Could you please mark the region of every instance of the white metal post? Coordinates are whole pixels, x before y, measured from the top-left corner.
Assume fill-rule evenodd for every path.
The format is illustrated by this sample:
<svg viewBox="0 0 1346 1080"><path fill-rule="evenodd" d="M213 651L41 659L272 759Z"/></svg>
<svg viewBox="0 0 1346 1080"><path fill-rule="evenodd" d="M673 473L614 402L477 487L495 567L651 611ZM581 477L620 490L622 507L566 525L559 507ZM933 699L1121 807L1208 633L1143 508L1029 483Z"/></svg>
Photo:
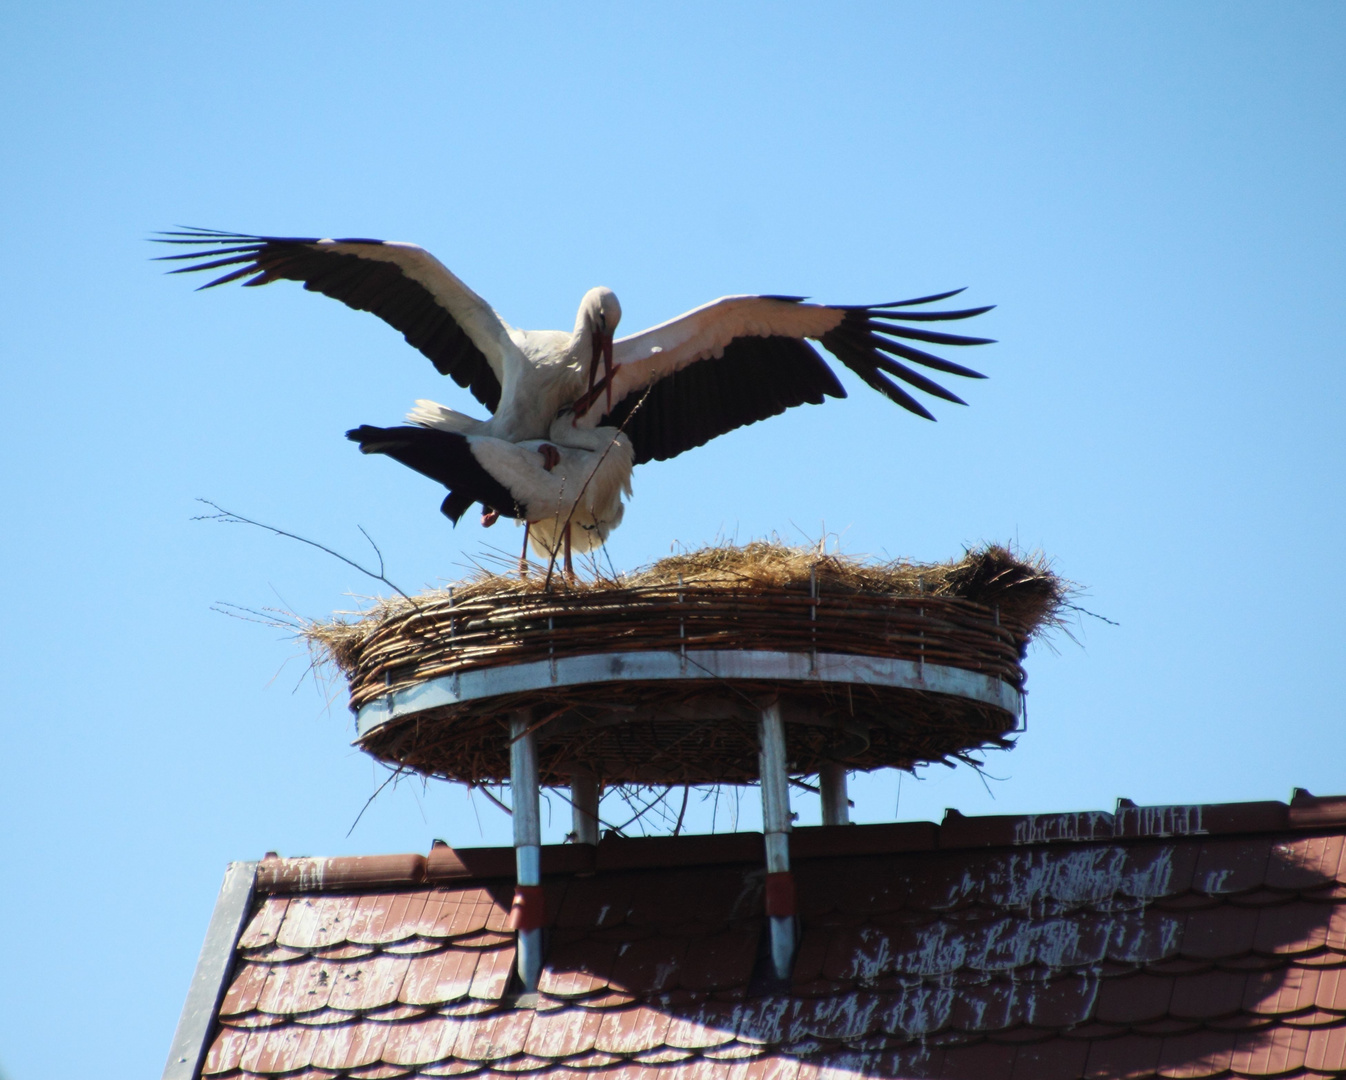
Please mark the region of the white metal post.
<svg viewBox="0 0 1346 1080"><path fill-rule="evenodd" d="M530 731L532 711L525 709L513 713L510 722L511 750L510 756L514 838L516 854L516 890L510 924L517 930L517 969L526 992L536 991L542 964L542 939L543 902L540 874L540 790L535 734Z"/></svg>
<svg viewBox="0 0 1346 1080"><path fill-rule="evenodd" d="M571 774L572 832L574 842L580 844L598 845L599 837L599 788L597 780L593 773L587 770L577 770Z"/></svg>
<svg viewBox="0 0 1346 1080"><path fill-rule="evenodd" d="M829 762L822 765L819 772L822 825L843 825L849 823L849 804L847 786L847 772L843 765L833 762Z"/></svg>
<svg viewBox="0 0 1346 1080"><path fill-rule="evenodd" d="M766 882L766 910L769 920L773 966L778 978L785 979L790 975L795 943L795 910L793 881L790 874L789 839L791 823L784 726L779 702L774 702L761 710L759 724L759 761L762 798L767 877Z"/></svg>

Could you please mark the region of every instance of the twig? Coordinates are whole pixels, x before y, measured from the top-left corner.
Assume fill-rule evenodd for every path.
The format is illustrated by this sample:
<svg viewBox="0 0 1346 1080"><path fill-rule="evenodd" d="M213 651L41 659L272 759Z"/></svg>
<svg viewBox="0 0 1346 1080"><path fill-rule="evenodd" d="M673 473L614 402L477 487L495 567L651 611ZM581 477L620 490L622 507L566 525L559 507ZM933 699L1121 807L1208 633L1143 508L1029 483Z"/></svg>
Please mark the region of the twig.
<svg viewBox="0 0 1346 1080"><path fill-rule="evenodd" d="M1063 604L1065 608L1100 620L1109 625L1116 627L1120 627L1120 623L1115 621L1075 604Z"/></svg>
<svg viewBox="0 0 1346 1080"><path fill-rule="evenodd" d="M306 628L304 623L293 618L292 613L275 609L267 609L257 610L224 601L216 601L209 610L237 619L296 633L301 633Z"/></svg>
<svg viewBox="0 0 1346 1080"><path fill-rule="evenodd" d="M626 828L638 821L665 797L663 793L657 793L651 801L645 804L636 814L621 825L614 828L618 835L622 834ZM633 800L622 790L622 797L631 805Z"/></svg>
<svg viewBox="0 0 1346 1080"><path fill-rule="evenodd" d="M336 558L362 573L385 584L419 611L419 606L411 597L386 576L383 556L377 544L361 526L357 526L373 548L379 560L379 569L375 571L361 565L350 558L316 541L252 519L228 510L205 498L198 498L197 501L213 508L218 513L211 515L200 515L191 519L201 521L216 521L227 524L241 523L254 526L279 536L294 540L318 549Z"/></svg>
<svg viewBox="0 0 1346 1080"><path fill-rule="evenodd" d="M513 810L501 800L493 794L483 785L469 785L469 791L474 787L479 790L496 806L508 815L513 816Z"/></svg>
<svg viewBox="0 0 1346 1080"><path fill-rule="evenodd" d="M348 839L364 813L381 792L386 788L388 784L393 782L405 771L405 767L399 766L379 787L368 799L352 824L346 835Z"/></svg>

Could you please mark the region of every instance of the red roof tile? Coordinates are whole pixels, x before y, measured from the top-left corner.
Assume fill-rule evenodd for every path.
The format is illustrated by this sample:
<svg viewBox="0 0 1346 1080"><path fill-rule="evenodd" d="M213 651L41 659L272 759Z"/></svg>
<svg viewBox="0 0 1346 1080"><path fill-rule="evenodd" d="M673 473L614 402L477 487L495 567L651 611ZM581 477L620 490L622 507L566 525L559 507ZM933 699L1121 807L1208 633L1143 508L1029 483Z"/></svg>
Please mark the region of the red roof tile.
<svg viewBox="0 0 1346 1080"><path fill-rule="evenodd" d="M1272 888L1286 890L1312 889L1322 884L1324 880L1339 880L1346 848L1346 836L1332 835L1281 841L1274 845L1265 883Z"/></svg>
<svg viewBox="0 0 1346 1080"><path fill-rule="evenodd" d="M1310 1032L1302 1029L1276 1026L1262 1031L1241 1033L1237 1036L1231 1062L1231 1070L1241 1076L1279 1076L1299 1070L1304 1066Z"/></svg>
<svg viewBox="0 0 1346 1080"><path fill-rule="evenodd" d="M721 1007L707 1006L691 1012L672 1018L664 1040L668 1046L685 1049L702 1050L729 1042L735 1038L737 1027L737 1018L733 1009Z"/></svg>
<svg viewBox="0 0 1346 1080"><path fill-rule="evenodd" d="M280 1027L254 1032L251 1036L239 1062L239 1067L248 1072L263 1074L274 1074L290 1072L309 1066L321 1029L304 1027Z"/></svg>
<svg viewBox="0 0 1346 1080"><path fill-rule="evenodd" d="M1236 1037L1233 1033L1209 1031L1197 1031L1189 1034L1168 1037L1164 1039L1157 1068L1157 1075L1174 1080L1191 1080L1222 1075L1227 1071L1232 1058Z"/></svg>
<svg viewBox="0 0 1346 1080"><path fill-rule="evenodd" d="M358 1012L367 1012L396 1002L410 962L410 957L383 955L334 967L330 1003L333 1008Z"/></svg>
<svg viewBox="0 0 1346 1080"><path fill-rule="evenodd" d="M1095 1080L1128 1080L1136 1078L1153 1076L1157 1067L1163 1042L1160 1038L1134 1035L1125 1035L1114 1038L1103 1038L1092 1042L1083 1076Z"/></svg>
<svg viewBox="0 0 1346 1080"><path fill-rule="evenodd" d="M1089 1044L1056 1039L1048 1042L1018 1046L1010 1080L1076 1080L1083 1076L1089 1054Z"/></svg>
<svg viewBox="0 0 1346 1080"><path fill-rule="evenodd" d="M456 1001L468 995L481 953L477 950L461 949L443 949L436 952L415 957L409 963L398 999L406 1004L433 1005ZM510 948L509 953L511 962L514 954Z"/></svg>
<svg viewBox="0 0 1346 1080"><path fill-rule="evenodd" d="M1140 972L1126 977L1102 979L1094 1014L1101 1021L1112 1023L1139 1023L1169 1016L1175 981L1171 976L1154 976Z"/></svg>
<svg viewBox="0 0 1346 1080"><path fill-rule="evenodd" d="M1324 1074L1333 1074L1340 1073L1346 1060L1346 1025L1330 1028L1319 1028L1310 1033L1305 1053L1305 1067Z"/></svg>
<svg viewBox="0 0 1346 1080"><path fill-rule="evenodd" d="M723 933L692 940L683 958L680 971L676 975L676 985L688 990L708 990L747 985L751 976L761 930L760 919L743 920Z"/></svg>
<svg viewBox="0 0 1346 1080"><path fill-rule="evenodd" d="M236 1070L250 1034L245 1028L222 1027L216 1032L201 1070L202 1075L212 1075L231 1072Z"/></svg>
<svg viewBox="0 0 1346 1080"><path fill-rule="evenodd" d="M538 988L540 993L554 998L574 998L583 997L605 989L608 985L620 944L610 940L595 941L584 937L573 937L568 940L558 939L548 951L548 962L542 973Z"/></svg>
<svg viewBox="0 0 1346 1080"><path fill-rule="evenodd" d="M628 990L651 994L670 989L679 984L677 977L684 967L684 959L689 947L689 939L679 935L659 935L621 942L612 966L611 981ZM701 939L692 939L700 945Z"/></svg>
<svg viewBox="0 0 1346 1080"><path fill-rule="evenodd" d="M506 929L513 867L510 849L453 850L438 844L428 856L263 861L220 1001L200 1071L217 1079L396 1080L399 1076L562 1076L590 1080L852 1080L858 1076L1000 1080L1075 1080L1082 1077L1247 1077L1346 1074L1346 802L1299 799L1289 813L1283 804L1150 808L1121 805L1118 812L976 819L951 813L944 823L799 829L793 836L801 935L789 993L766 979L760 835L604 841L597 850L543 849L547 960L537 995L519 999L513 982L514 938Z"/></svg>
<svg viewBox="0 0 1346 1080"><path fill-rule="evenodd" d="M594 1040L594 1048L602 1052L618 1055L633 1055L661 1048L665 1045L665 1038L671 1019L667 1013L645 1006L637 1006L630 1009L609 1012L604 1017Z"/></svg>
<svg viewBox="0 0 1346 1080"><path fill-rule="evenodd" d="M260 903L251 920L241 936L238 943L240 949L260 948L272 944L283 921L289 904L289 898L272 896L265 899Z"/></svg>
<svg viewBox="0 0 1346 1080"><path fill-rule="evenodd" d="M1258 910L1228 905L1192 912L1187 917L1181 935L1181 955L1191 958L1208 960L1241 956L1252 951L1259 918Z"/></svg>
<svg viewBox="0 0 1346 1080"><path fill-rule="evenodd" d="M1337 967L1321 971L1314 1003L1320 1008L1337 1012L1346 1016L1346 968Z"/></svg>
<svg viewBox="0 0 1346 1080"><path fill-rule="evenodd" d="M382 1060L388 1063L412 1066L438 1062L450 1058L462 1023L454 1018L433 1015L420 1018L409 1023L397 1025L390 1031L381 1054Z"/></svg>
<svg viewBox="0 0 1346 1080"><path fill-rule="evenodd" d="M515 951L513 947L491 949L480 954L468 993L471 998L487 1001L499 1001L504 997L510 980L515 960Z"/></svg>
<svg viewBox="0 0 1346 1080"><path fill-rule="evenodd" d="M1319 969L1290 967L1285 969L1269 971L1250 977L1243 1001L1245 1011L1260 1015L1277 1016L1301 1012L1313 1008L1320 979Z"/></svg>
<svg viewBox="0 0 1346 1080"><path fill-rule="evenodd" d="M217 1013L222 1017L230 1017L249 1013L256 1009L263 988L273 972L271 965L244 963L236 968L233 980L222 1000Z"/></svg>
<svg viewBox="0 0 1346 1080"><path fill-rule="evenodd" d="M324 1009L328 1004L341 965L320 962L312 963L274 965L269 967L270 975L255 1003L255 1007L262 1012L278 1016L292 1016Z"/></svg>
<svg viewBox="0 0 1346 1080"><path fill-rule="evenodd" d="M1169 1014L1177 1018L1194 1020L1220 1018L1240 1011L1250 976L1246 973L1216 969L1175 978L1173 995L1169 1004Z"/></svg>
<svg viewBox="0 0 1346 1080"><path fill-rule="evenodd" d="M1248 892L1260 888L1265 882L1272 843L1270 837L1210 840L1202 844L1193 876L1193 891L1209 895L1219 895Z"/></svg>
<svg viewBox="0 0 1346 1080"><path fill-rule="evenodd" d="M1010 1080L1013 1074L1017 1052L1015 1046L985 1043L976 1046L959 1048L946 1051L939 1074L940 1080Z"/></svg>
<svg viewBox="0 0 1346 1080"><path fill-rule="evenodd" d="M317 1067L341 1071L376 1063L380 1058L384 1044L390 1031L390 1025L355 1023L318 1029L312 1049L311 1063Z"/></svg>

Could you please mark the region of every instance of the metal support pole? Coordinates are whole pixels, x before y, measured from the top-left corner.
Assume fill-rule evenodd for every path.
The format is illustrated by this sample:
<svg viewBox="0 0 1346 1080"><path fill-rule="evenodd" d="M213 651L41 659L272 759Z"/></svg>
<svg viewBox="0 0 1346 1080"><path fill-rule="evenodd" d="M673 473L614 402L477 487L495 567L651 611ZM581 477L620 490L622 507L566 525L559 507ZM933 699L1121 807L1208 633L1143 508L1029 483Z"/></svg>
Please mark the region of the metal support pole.
<svg viewBox="0 0 1346 1080"><path fill-rule="evenodd" d="M516 852L516 888L509 926L517 932L517 969L526 993L536 991L542 966L542 931L544 907L540 876L540 790L535 735L529 730L532 720L531 709L514 712L510 721L511 790L513 806L514 845Z"/></svg>
<svg viewBox="0 0 1346 1080"><path fill-rule="evenodd" d="M588 770L579 770L571 774L572 832L574 843L597 845L599 838L599 787L596 777Z"/></svg>
<svg viewBox="0 0 1346 1080"><path fill-rule="evenodd" d="M821 766L819 774L823 826L849 824L849 804L847 788L847 773L845 767L839 763L829 762Z"/></svg>
<svg viewBox="0 0 1346 1080"><path fill-rule="evenodd" d="M795 896L789 861L789 835L791 824L784 727L779 702L774 702L761 710L759 725L759 762L763 807L763 816L766 859L766 913L769 919L773 968L778 979L789 978L795 945Z"/></svg>

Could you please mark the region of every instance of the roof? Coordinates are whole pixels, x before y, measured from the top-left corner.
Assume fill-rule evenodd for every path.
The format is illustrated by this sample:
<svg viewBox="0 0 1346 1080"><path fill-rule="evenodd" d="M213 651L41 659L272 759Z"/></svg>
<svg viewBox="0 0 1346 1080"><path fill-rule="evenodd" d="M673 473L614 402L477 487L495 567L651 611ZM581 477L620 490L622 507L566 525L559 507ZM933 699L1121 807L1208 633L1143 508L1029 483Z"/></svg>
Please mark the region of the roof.
<svg viewBox="0 0 1346 1080"><path fill-rule="evenodd" d="M543 1075L588 1080L816 1080L845 1076L1053 1080L1086 1077L1325 1076L1346 1073L1346 797L1321 800L1299 791L1292 802L1137 808L1123 799L1115 812L969 818L950 810L943 821L796 829L790 840L798 892L800 939L791 982L775 983L764 953L761 834L605 840L598 845L544 848L548 956L537 995L519 996L512 981L513 937L506 924L513 883L513 849L434 849L427 855L265 860L234 865L211 929L224 947L207 946L166 1075L222 1080Z"/></svg>

